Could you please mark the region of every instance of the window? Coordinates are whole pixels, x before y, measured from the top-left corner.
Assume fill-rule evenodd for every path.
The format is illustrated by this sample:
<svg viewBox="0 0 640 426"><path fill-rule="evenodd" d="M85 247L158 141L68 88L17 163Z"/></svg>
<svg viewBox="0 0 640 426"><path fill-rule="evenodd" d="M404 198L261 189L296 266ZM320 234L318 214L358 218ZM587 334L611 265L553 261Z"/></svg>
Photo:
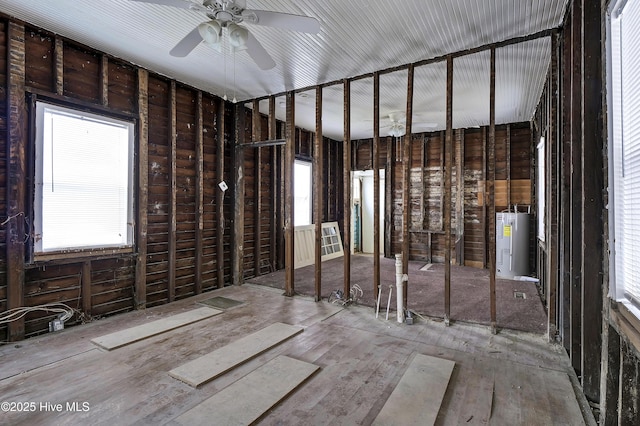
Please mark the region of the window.
<svg viewBox="0 0 640 426"><path fill-rule="evenodd" d="M294 226L300 226L312 224L312 200L311 196L312 192L312 163L299 161L294 161Z"/></svg>
<svg viewBox="0 0 640 426"><path fill-rule="evenodd" d="M134 130L133 123L71 109L38 101L36 105L36 121L34 211L34 253L35 257L62 252L126 247L133 245L133 146Z"/></svg>
<svg viewBox="0 0 640 426"><path fill-rule="evenodd" d="M537 182L536 186L537 202L538 237L541 241L545 241L545 209L546 205L545 176L546 171L545 164L545 138L542 136L537 146Z"/></svg>
<svg viewBox="0 0 640 426"><path fill-rule="evenodd" d="M610 207L611 211L609 215L611 243L610 272L610 296L623 303L636 315L640 317L640 264L637 260L640 256L640 81L637 76L640 72L640 2L614 1L609 10L608 28L609 32L607 58L608 64L608 91L609 147Z"/></svg>

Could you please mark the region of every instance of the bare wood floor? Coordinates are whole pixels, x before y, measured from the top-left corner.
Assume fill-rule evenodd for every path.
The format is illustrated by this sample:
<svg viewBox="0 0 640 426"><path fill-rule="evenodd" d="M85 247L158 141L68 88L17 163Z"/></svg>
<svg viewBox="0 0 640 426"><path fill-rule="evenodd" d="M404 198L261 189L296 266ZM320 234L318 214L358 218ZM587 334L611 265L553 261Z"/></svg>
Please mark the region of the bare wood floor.
<svg viewBox="0 0 640 426"><path fill-rule="evenodd" d="M548 343L539 335L505 331L493 336L487 327L459 323L449 327L439 322L418 320L412 326L376 319L372 309L358 306L341 309L326 302L315 303L306 297L285 298L279 290L251 285L230 287L145 311L132 312L0 348L0 401L36 403L35 411L0 413L0 424L106 424L170 424L178 416L277 356L284 355L317 365L320 371L262 418L259 424L272 425L370 424L380 411L416 353L448 359L456 363L436 424L477 424L518 425L584 424L583 414L571 383L569 362L562 348ZM304 332L199 388L195 389L169 376L170 370L275 322L304 326ZM246 302L214 317L108 352L98 348L89 341L95 337L203 306L196 301L222 296ZM77 401L80 411L68 411L66 405ZM62 412L57 412L55 404L62 404Z"/></svg>

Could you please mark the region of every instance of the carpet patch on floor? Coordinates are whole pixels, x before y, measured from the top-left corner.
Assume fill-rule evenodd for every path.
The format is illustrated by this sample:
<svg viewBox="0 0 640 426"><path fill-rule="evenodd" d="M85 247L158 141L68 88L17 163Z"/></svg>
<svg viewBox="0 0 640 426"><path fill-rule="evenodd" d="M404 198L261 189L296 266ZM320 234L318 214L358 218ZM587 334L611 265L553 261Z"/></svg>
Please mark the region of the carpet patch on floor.
<svg viewBox="0 0 640 426"><path fill-rule="evenodd" d="M212 307L220 309L226 309L234 307L243 304L245 302L219 296L211 298L198 302Z"/></svg>

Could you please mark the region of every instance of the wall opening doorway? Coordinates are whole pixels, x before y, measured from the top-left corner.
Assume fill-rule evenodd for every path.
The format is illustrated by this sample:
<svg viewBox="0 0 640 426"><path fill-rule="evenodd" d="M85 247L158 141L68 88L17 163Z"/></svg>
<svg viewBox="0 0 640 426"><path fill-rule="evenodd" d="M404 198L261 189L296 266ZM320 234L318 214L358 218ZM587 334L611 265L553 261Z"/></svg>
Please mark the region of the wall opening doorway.
<svg viewBox="0 0 640 426"><path fill-rule="evenodd" d="M372 169L365 171L353 171L352 205L353 207L352 227L353 233L352 238L353 242L352 247L353 252L357 252L373 254L374 250L374 173ZM379 219L380 225L379 227L380 249L382 253L384 246L384 217L385 195L385 169L379 170L380 181L379 196Z"/></svg>

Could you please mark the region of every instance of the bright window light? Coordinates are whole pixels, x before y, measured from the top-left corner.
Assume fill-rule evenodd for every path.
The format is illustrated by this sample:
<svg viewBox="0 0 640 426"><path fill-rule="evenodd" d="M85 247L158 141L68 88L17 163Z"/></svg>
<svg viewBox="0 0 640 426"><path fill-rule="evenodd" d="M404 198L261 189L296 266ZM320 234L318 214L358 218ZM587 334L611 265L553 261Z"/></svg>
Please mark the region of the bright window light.
<svg viewBox="0 0 640 426"><path fill-rule="evenodd" d="M36 165L34 211L34 250L36 254L85 249L125 247L133 244L133 160L133 123L40 102L36 103Z"/></svg>
<svg viewBox="0 0 640 426"><path fill-rule="evenodd" d="M308 162L296 161L294 163L294 226L310 225L312 222L312 200L311 196L312 190L312 164Z"/></svg>

